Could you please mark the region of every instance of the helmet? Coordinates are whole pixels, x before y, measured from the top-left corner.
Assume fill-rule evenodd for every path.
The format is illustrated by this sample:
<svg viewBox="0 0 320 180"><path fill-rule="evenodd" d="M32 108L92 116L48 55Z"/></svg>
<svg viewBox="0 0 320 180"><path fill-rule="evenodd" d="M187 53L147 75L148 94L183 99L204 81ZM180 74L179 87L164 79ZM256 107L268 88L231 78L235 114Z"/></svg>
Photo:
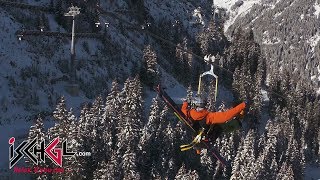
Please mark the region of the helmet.
<svg viewBox="0 0 320 180"><path fill-rule="evenodd" d="M193 98L193 99L192 103L197 107L199 107L204 108L206 104L204 100L205 99L203 99L200 97L197 97Z"/></svg>

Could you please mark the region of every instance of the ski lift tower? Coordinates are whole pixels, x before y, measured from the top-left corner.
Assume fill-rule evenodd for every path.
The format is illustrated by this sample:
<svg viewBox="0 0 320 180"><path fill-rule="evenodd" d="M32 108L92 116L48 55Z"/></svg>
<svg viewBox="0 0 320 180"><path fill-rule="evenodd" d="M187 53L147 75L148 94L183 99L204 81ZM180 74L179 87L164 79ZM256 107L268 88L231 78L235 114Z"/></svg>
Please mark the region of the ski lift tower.
<svg viewBox="0 0 320 180"><path fill-rule="evenodd" d="M75 96L78 95L79 88L77 83L76 82L76 74L75 53L75 47L74 43L75 39L75 16L79 15L80 13L80 8L79 8L76 6L73 6L69 7L69 12L65 13L64 16L71 16L72 18L72 30L71 49L71 54L70 69L70 84L67 88L67 92L68 90L70 94Z"/></svg>

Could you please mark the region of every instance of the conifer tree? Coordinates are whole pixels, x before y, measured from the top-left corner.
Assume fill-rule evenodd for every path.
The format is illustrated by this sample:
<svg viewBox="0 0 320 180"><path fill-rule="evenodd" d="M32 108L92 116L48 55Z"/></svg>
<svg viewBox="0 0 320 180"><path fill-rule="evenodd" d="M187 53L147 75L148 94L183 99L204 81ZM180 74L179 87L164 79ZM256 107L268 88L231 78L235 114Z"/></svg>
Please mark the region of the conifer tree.
<svg viewBox="0 0 320 180"><path fill-rule="evenodd" d="M107 144L107 149L111 148L114 149L115 147L116 142L116 138L114 138L116 135L116 127L118 126L121 110L122 104L124 100L121 96L120 93L120 88L118 83L115 79L112 83L112 86L110 92L107 97L106 99L106 103L104 111L103 117L105 120L106 125L106 129L104 131L104 139L106 146Z"/></svg>
<svg viewBox="0 0 320 180"><path fill-rule="evenodd" d="M194 171L189 170L189 171L186 169L185 164L182 164L182 165L179 170L175 177L175 179L180 180L184 180L191 179L195 180L199 179L199 175L198 175L197 171L194 170Z"/></svg>
<svg viewBox="0 0 320 180"><path fill-rule="evenodd" d="M142 117L143 110L142 101L143 103L142 96L142 89L140 81L137 77L133 79L127 79L124 85L124 87L121 93L124 99L124 104L121 109L120 120L118 125L117 138L117 155L119 160L122 160L121 164L122 173L121 177L128 179L132 178L134 179L140 177L136 164L138 160L136 158L136 152L138 148L137 145L139 143L140 135L140 129L142 125L142 121L143 115ZM132 174L132 172L136 172L136 175ZM124 159L121 157L127 157Z"/></svg>
<svg viewBox="0 0 320 180"><path fill-rule="evenodd" d="M187 91L187 95L186 100L189 102L191 102L193 97L193 94L192 87L193 86L189 85Z"/></svg>
<svg viewBox="0 0 320 180"><path fill-rule="evenodd" d="M317 137L318 141L318 148L317 153L318 151L317 156L318 154L318 160L317 161L319 164L320 160L320 132L318 129L318 139Z"/></svg>
<svg viewBox="0 0 320 180"><path fill-rule="evenodd" d="M211 154L207 151L209 150L204 150L200 153L202 153L200 158L200 162L202 166L201 171L206 173L206 177L212 177L213 175L214 168L215 164L214 162L215 162L212 158Z"/></svg>
<svg viewBox="0 0 320 180"><path fill-rule="evenodd" d="M93 174L93 178L94 180L107 179L107 175L108 171L106 162L104 161L100 162L99 161L97 169L95 170Z"/></svg>
<svg viewBox="0 0 320 180"><path fill-rule="evenodd" d="M134 152L130 152L132 148L130 147L128 147L126 152L124 153L122 161L123 177L123 179L127 180L136 179L140 179L140 173L138 172L138 168L136 164L136 158L137 160L136 153Z"/></svg>
<svg viewBox="0 0 320 180"><path fill-rule="evenodd" d="M103 113L104 115L105 106L104 108L104 103L101 96L98 96L93 103L91 109L90 107L91 120L93 124L93 127L92 132L90 132L92 138L94 143L92 145L91 151L94 158L94 163L95 161L94 167L98 166L98 162L102 162L102 161L106 160L106 152L104 140L103 133L106 129L106 123L108 120L104 118Z"/></svg>
<svg viewBox="0 0 320 180"><path fill-rule="evenodd" d="M54 112L53 113L53 117L55 118L56 122L54 126L54 127L48 129L48 138L49 140L53 140L55 138L59 137L60 141L62 142L66 140L67 142L68 151L73 152L77 151L76 150L79 145L77 140L77 136L78 130L76 122L76 118L73 114L72 110L71 108L69 112L66 108L64 97L61 97ZM70 169L77 169L78 167L77 162L76 164L76 159L73 155L72 157L63 157L63 165L66 170L66 173L62 174L58 173L54 174L52 178L65 178L74 175L74 171L70 171ZM49 165L52 166L53 164Z"/></svg>
<svg viewBox="0 0 320 180"><path fill-rule="evenodd" d="M116 177L120 178L121 172L120 173L121 168L119 166L121 165L119 164L120 160L119 161L118 157L115 152L113 152L110 159L107 164L106 167L106 179L112 179Z"/></svg>
<svg viewBox="0 0 320 180"><path fill-rule="evenodd" d="M286 153L287 161L296 166L292 166L293 174L294 172L295 179L301 179L303 178L303 174L305 166L304 158L303 153L300 152L298 143L297 143L296 139L293 138L295 137L290 137L288 148Z"/></svg>
<svg viewBox="0 0 320 180"><path fill-rule="evenodd" d="M159 126L160 120L160 104L158 98L153 98L151 108L150 106L150 111L149 118L147 123L142 130L142 136L138 145L139 149L140 150L138 155L142 158L139 159L139 166L141 170L142 174L140 175L144 176L144 175L149 173L151 169L150 164L152 164L152 160L157 159L155 158L159 155L158 152L160 148L161 148L160 143L156 138L157 132Z"/></svg>
<svg viewBox="0 0 320 180"><path fill-rule="evenodd" d="M91 117L90 110L86 104L81 110L80 114L78 130L77 137L79 144L77 152L91 152L92 144L93 144L93 140L90 132L92 132L93 128L93 126L91 122ZM78 169L74 170L78 172L79 172L78 177L81 179L85 179L89 177L90 176L88 172L92 171L93 172L94 171L93 166L93 158L92 156L84 157L77 156L77 160L79 164Z"/></svg>
<svg viewBox="0 0 320 180"><path fill-rule="evenodd" d="M64 97L62 96L58 102L58 103L54 112L53 111L53 116L55 119L56 120L55 125L53 128L50 128L49 133L49 139L52 138L58 137L59 136L64 139L66 138L66 133L68 129L68 125L70 124L68 118L68 112L66 106Z"/></svg>
<svg viewBox="0 0 320 180"><path fill-rule="evenodd" d="M122 149L126 147L128 145L132 145L132 147L137 147L133 144L138 144L139 140L140 128L142 124L142 120L143 116L142 117L143 110L142 101L143 103L142 96L142 88L139 80L137 76L136 78L132 80L128 79L126 80L122 93L125 99L125 103L122 108L121 119L120 117L119 127L119 131L117 136L118 138L118 145L117 143L118 148Z"/></svg>
<svg viewBox="0 0 320 180"><path fill-rule="evenodd" d="M43 141L47 140L46 135L44 130L44 126L43 121L40 115L39 115L35 121L35 124L31 126L29 131L28 140L30 142L34 140L36 140L36 144L39 145L40 145L41 141ZM35 173L37 174L31 175L35 178L47 179L48 178L46 174L41 174ZM33 168L31 167L35 166L34 162L33 162L28 158L25 159L25 160L28 166L28 167ZM40 161L39 156L38 157L38 162L37 166L45 168L46 167L48 167L44 162Z"/></svg>
<svg viewBox="0 0 320 180"><path fill-rule="evenodd" d="M281 166L281 167L277 175L276 180L290 180L295 179L294 177L294 173L292 169L292 165L291 165L286 162L284 162Z"/></svg>
<svg viewBox="0 0 320 180"><path fill-rule="evenodd" d="M147 45L149 46L146 46L143 52L143 59L144 65L141 72L141 77L142 82L151 87L152 87L159 83L159 72L157 60L157 56L155 52L152 48L151 45Z"/></svg>

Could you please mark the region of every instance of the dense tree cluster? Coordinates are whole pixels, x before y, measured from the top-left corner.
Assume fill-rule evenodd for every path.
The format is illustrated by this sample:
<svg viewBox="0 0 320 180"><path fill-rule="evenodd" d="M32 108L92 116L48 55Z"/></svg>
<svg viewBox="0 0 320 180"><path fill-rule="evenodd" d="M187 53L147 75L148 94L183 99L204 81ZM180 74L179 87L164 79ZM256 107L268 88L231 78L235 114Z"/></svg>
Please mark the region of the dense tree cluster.
<svg viewBox="0 0 320 180"><path fill-rule="evenodd" d="M52 178L65 179L159 179L167 178L172 179L267 179L302 179L306 163L317 163L319 154L319 123L315 120L319 119L318 106L317 102L307 102L306 107L302 108L299 101L293 102L297 99L288 99L286 106L282 107L276 103L268 104L269 108L274 109L266 119L264 115L251 113L245 120L249 122L256 118L255 126L248 126L239 131L223 135L213 144L223 156L230 160L232 164L232 169L224 169L207 150L203 150L201 155L196 155L192 152L181 153L178 146L190 141L190 135L179 121L170 114L167 108L158 97L153 98L148 117L144 117L143 99L143 93L140 80L137 78L127 79L121 91L118 83L114 81L108 96L104 99L99 97L90 105L84 106L78 119L73 115L72 110L67 110L63 97L59 102L54 113L56 124L45 133L43 129L41 118L37 119L36 124L30 128L30 140L34 137L43 138L49 140L58 136L69 141L68 147L74 152L92 152L90 157L75 157L63 160L65 168L73 170L63 174L55 174ZM295 111L291 109L290 103L294 103ZM265 127L260 125L263 121L267 123ZM41 178L51 178L47 175L42 175ZM260 109L266 108L265 101ZM50 167L54 164L45 164ZM265 109L263 113L269 114Z"/></svg>
<svg viewBox="0 0 320 180"><path fill-rule="evenodd" d="M49 140L58 136L69 141L68 147L77 152L91 152L92 156L64 159L64 167L73 170L63 174L52 175L57 179L247 179L303 179L307 164L320 164L320 127L319 98L309 86L313 84L302 69L306 69L319 76L315 70L317 53L310 54L310 44L303 44L301 38L313 38L317 33L317 24L310 16L314 9L306 8L302 3L310 5L310 0L296 1L280 1L274 8L266 0L263 6L254 6L253 11L255 15L247 15L244 19L253 24L255 28L251 28L247 31L234 25L231 42L227 42L220 24L213 20L198 35L195 43L182 33L174 39L183 26L168 32L168 39L178 42L176 48L165 53L161 52L167 48L163 43L159 45L162 51L157 55L151 44L145 47L142 58L143 62L140 77L130 78L125 81L122 90L116 81L112 82L112 87L106 98L97 97L93 103L83 107L79 117L75 117L71 110L67 109L63 97L58 103L53 115L57 123L44 133L41 118L37 118L36 125L31 127L29 138L39 137ZM208 150L202 150L201 155L196 155L192 150L188 152L179 152L179 145L187 143L191 140L191 136L182 123L177 120L157 96L152 100L152 104L147 114L144 105L143 85L152 86L159 81L159 68L168 66L167 62L158 61L159 56L172 56L173 62L168 64L175 66L173 72L185 82L193 83L198 81L192 75L198 75L204 64L196 61L190 52L197 49L200 55L213 54L217 57L217 65L224 67L216 70L221 78L220 84L233 90L235 101L248 100L248 106L241 130L221 135L212 145L219 150L222 156L231 161L232 169L223 168ZM281 18L283 16L291 16L290 7L304 14L297 19ZM213 100L214 93L209 93L209 109L214 111L217 105ZM302 26L311 26L306 37L302 31ZM192 96L192 85L188 90L188 99ZM217 110L229 109L222 104ZM267 8L264 16L257 15ZM314 52L318 52L320 48L314 47ZM209 92L215 92L212 87ZM279 23L274 25L274 20ZM300 28L295 24L301 24ZM52 178L45 176L40 178ZM181 72L191 72L186 74Z"/></svg>
<svg viewBox="0 0 320 180"><path fill-rule="evenodd" d="M253 28L255 39L261 46L263 54L268 61L266 61L267 69L267 75L271 76L274 74L284 75L289 72L290 78L294 83L302 84L309 89L318 90L319 86L319 82L317 78L320 74L318 69L319 65L319 42L317 38L319 37L319 21L316 9L317 1L311 0L302 0L300 1L289 0L285 1L264 1L260 4L256 4L243 18L239 18L228 31L233 32L239 28Z"/></svg>

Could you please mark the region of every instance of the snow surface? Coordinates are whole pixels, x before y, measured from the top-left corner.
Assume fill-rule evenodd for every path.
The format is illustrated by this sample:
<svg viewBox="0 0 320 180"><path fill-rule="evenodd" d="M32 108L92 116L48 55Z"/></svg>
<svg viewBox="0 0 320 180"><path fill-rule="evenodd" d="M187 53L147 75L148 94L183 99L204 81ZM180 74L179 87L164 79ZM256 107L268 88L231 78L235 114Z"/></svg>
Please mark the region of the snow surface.
<svg viewBox="0 0 320 180"><path fill-rule="evenodd" d="M315 52L315 48L318 43L319 43L320 37L319 33L317 33L317 34L311 37L310 38L310 39L306 41L310 44L311 48L311 52L314 53Z"/></svg>
<svg viewBox="0 0 320 180"><path fill-rule="evenodd" d="M320 9L320 4L317 3L317 0L314 6L315 10L314 15L318 18L319 17Z"/></svg>
<svg viewBox="0 0 320 180"><path fill-rule="evenodd" d="M268 96L268 92L267 91L262 89L261 92L262 96L262 100L265 102L270 100Z"/></svg>
<svg viewBox="0 0 320 180"><path fill-rule="evenodd" d="M198 23L202 24L202 26L205 26L205 22L201 13L201 9L199 8L195 9L193 12L193 16L195 20L194 21Z"/></svg>
<svg viewBox="0 0 320 180"><path fill-rule="evenodd" d="M305 170L305 175L304 179L307 180L320 180L320 167L312 166L307 166Z"/></svg>
<svg viewBox="0 0 320 180"><path fill-rule="evenodd" d="M215 5L226 9L230 16L228 20L225 23L224 27L225 33L228 29L235 21L239 16L243 16L247 14L255 4L260 4L261 2L261 0L244 0L242 5L234 10L233 11L231 7L239 0L214 0Z"/></svg>

